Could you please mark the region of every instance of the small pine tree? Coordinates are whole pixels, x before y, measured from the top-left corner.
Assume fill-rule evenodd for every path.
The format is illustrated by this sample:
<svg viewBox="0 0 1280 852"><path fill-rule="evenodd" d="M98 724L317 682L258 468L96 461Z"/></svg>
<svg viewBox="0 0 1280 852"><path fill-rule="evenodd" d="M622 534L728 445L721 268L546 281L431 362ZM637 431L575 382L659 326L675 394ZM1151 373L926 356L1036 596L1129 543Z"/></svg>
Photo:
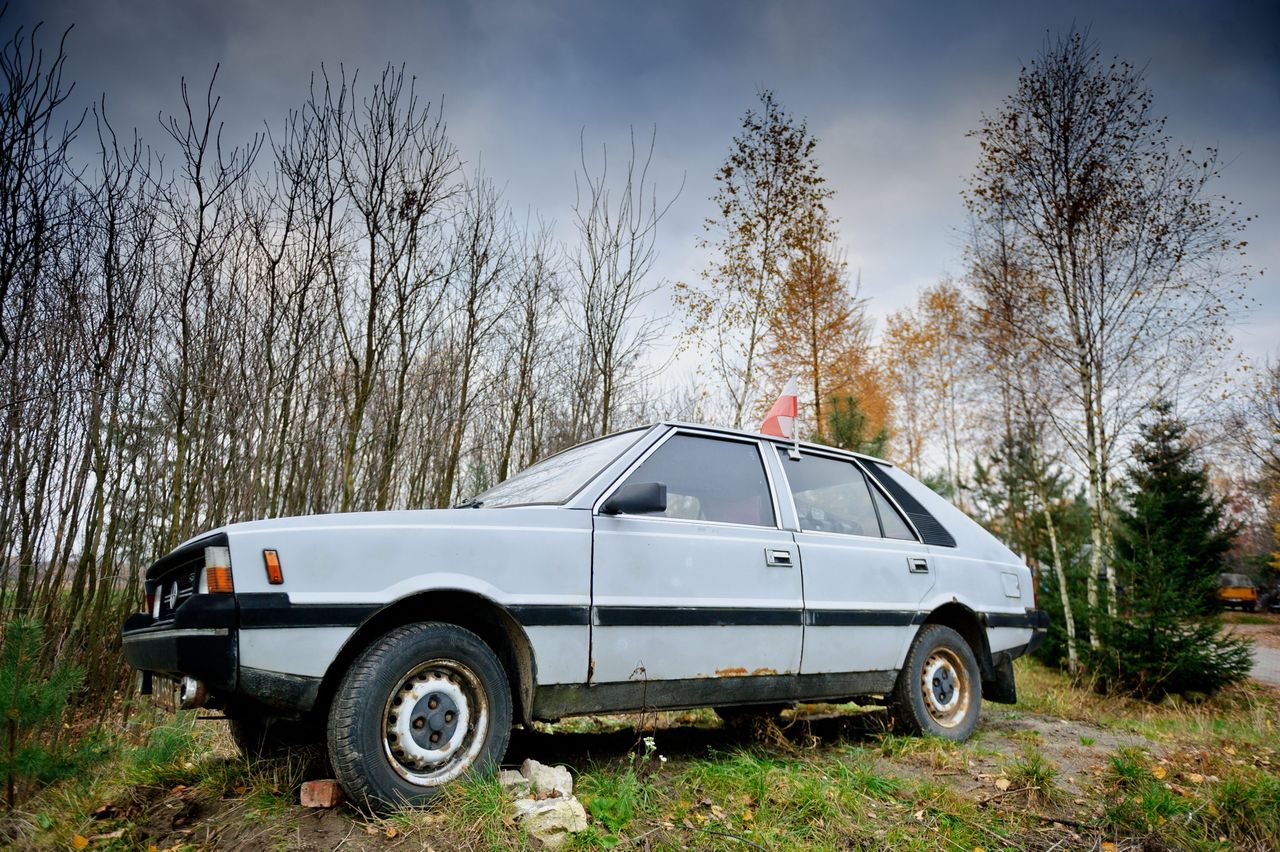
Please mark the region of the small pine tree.
<svg viewBox="0 0 1280 852"><path fill-rule="evenodd" d="M1104 686L1152 698L1189 691L1210 692L1248 676L1252 660L1248 644L1222 636L1212 617L1215 583L1236 530L1224 522L1222 506L1210 493L1207 473L1186 438L1186 425L1174 416L1169 402L1157 403L1154 419L1143 427L1140 440L1134 446L1135 463L1129 477L1126 503L1117 514L1115 564L1123 591L1121 617L1100 624L1103 647L1092 654L1091 664Z"/></svg>
<svg viewBox="0 0 1280 852"><path fill-rule="evenodd" d="M38 669L42 628L40 622L20 616L11 620L4 628L3 647L0 657L0 704L4 717L4 741L0 749L0 772L6 781L6 803L11 811L16 803L18 782L23 780L44 781L57 774L59 757L36 739L40 731L61 718L69 696L82 682L82 671L72 666L57 662L48 672Z"/></svg>
<svg viewBox="0 0 1280 852"><path fill-rule="evenodd" d="M863 410L857 395L838 395L831 398L828 404L827 425L825 440L827 444L847 450L874 456L884 456L890 436L887 430L883 427L872 435L869 415Z"/></svg>

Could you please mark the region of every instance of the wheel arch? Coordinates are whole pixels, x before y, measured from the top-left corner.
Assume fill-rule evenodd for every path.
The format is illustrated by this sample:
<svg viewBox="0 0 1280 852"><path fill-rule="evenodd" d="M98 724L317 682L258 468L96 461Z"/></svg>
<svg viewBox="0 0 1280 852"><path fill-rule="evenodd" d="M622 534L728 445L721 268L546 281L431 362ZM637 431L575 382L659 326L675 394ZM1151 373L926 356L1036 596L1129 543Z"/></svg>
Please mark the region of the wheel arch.
<svg viewBox="0 0 1280 852"><path fill-rule="evenodd" d="M993 661L984 618L964 603L953 600L932 610L921 625L940 624L951 628L961 635L972 650L978 663L983 695L999 702L1004 688L1001 682L1002 675Z"/></svg>
<svg viewBox="0 0 1280 852"><path fill-rule="evenodd" d="M378 638L394 628L417 622L435 622L451 624L472 631L496 653L507 675L513 701L513 716L527 726L531 724L534 687L536 683L536 664L531 643L519 622L501 605L489 598L472 591L455 589L438 589L413 594L388 604L364 621L348 639L329 666L318 690L315 709L326 714L343 675L357 656Z"/></svg>

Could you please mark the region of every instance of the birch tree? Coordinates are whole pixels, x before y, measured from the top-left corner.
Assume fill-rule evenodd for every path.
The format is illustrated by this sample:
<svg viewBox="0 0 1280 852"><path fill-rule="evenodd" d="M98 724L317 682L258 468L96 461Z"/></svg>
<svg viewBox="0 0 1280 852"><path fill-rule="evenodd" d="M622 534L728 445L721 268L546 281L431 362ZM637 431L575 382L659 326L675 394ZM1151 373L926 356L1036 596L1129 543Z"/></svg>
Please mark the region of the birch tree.
<svg viewBox="0 0 1280 852"><path fill-rule="evenodd" d="M1047 303L1043 317L1019 327L1017 332L1041 348L1070 404L1066 407L1042 407L1086 473L1092 516L1091 575L1105 578L1107 613L1117 613L1115 576L1110 564L1110 502L1119 439L1142 405L1160 395L1161 388L1201 365L1221 338L1242 278L1232 274L1232 260L1244 247L1237 237L1246 220L1231 203L1213 193L1222 166L1214 149L1198 153L1174 143L1152 110L1152 96L1139 69L1122 60L1104 61L1085 33L1073 32L1047 41L996 114L984 117L976 133L981 153L966 199L983 227L1005 229L1043 285ZM1095 588L1090 590L1091 617L1100 604Z"/></svg>

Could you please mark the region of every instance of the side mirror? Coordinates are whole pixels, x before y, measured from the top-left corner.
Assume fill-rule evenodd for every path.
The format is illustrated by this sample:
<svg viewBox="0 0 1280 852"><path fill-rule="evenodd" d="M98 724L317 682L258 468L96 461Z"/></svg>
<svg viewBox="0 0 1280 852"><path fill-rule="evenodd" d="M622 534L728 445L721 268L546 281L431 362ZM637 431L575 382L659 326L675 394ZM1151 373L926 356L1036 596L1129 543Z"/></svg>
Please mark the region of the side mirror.
<svg viewBox="0 0 1280 852"><path fill-rule="evenodd" d="M667 489L665 483L648 482L626 483L616 490L600 509L603 514L615 515L620 513L637 514L664 512L667 506Z"/></svg>

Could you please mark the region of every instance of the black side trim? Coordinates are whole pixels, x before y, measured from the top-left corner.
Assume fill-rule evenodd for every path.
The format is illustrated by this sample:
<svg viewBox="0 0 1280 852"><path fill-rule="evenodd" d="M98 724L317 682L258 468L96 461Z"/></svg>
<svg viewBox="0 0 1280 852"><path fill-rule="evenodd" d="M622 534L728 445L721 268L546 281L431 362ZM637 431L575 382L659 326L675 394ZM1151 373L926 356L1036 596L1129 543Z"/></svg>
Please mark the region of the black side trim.
<svg viewBox="0 0 1280 852"><path fill-rule="evenodd" d="M595 625L602 627L740 626L801 626L803 622L803 611L799 609L737 608L632 607L596 607L595 612Z"/></svg>
<svg viewBox="0 0 1280 852"><path fill-rule="evenodd" d="M247 629L301 627L357 627L387 604L301 604L291 603L286 593L242 593L237 596L240 602L240 626ZM576 605L517 605L506 608L522 626L585 626L590 624L589 607Z"/></svg>
<svg viewBox="0 0 1280 852"><path fill-rule="evenodd" d="M1047 629L1049 622L1048 613L1042 610L1030 610L1023 613L999 613L991 612L982 614L988 628L1029 628L1039 630Z"/></svg>
<svg viewBox="0 0 1280 852"><path fill-rule="evenodd" d="M524 627L554 626L588 626L590 622L590 610L589 606L567 605L515 605L507 607L508 612Z"/></svg>
<svg viewBox="0 0 1280 852"><path fill-rule="evenodd" d="M907 626L923 620L924 614L914 611L852 610L805 610L805 622L806 626L823 627L870 626Z"/></svg>
<svg viewBox="0 0 1280 852"><path fill-rule="evenodd" d="M562 684L538 687L535 693L533 717L542 720L552 720L567 716L606 712L623 712L641 709L675 709L711 706L727 706L782 702L844 700L866 695L885 695L892 691L898 671L875 671L870 672L803 675L770 675L691 679L646 682L637 680L592 685L578 684Z"/></svg>
<svg viewBox="0 0 1280 852"><path fill-rule="evenodd" d="M952 547L956 546L955 539L929 511L896 481L891 476L884 464L866 461L863 465L877 481L897 502L914 524L925 544Z"/></svg>
<svg viewBox="0 0 1280 852"><path fill-rule="evenodd" d="M286 593L242 593L237 595L240 606L240 627L246 628L331 627L356 627L382 608L383 604L292 604Z"/></svg>

